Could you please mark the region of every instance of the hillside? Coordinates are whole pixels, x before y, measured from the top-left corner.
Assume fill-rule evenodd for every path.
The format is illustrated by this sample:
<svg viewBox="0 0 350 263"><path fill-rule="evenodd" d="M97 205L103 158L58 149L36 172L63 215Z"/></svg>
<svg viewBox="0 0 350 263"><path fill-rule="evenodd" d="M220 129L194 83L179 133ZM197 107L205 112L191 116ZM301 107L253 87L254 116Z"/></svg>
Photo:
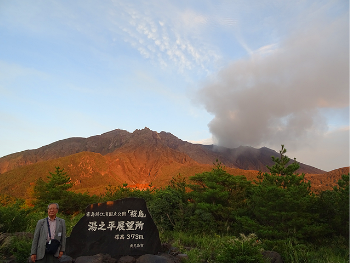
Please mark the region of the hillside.
<svg viewBox="0 0 350 263"><path fill-rule="evenodd" d="M39 177L47 180L48 172L53 172L56 166L64 168L74 183L73 191L83 192L87 191L91 194L99 194L104 192L107 185L120 185L124 183L131 185L147 185L151 184L157 187L168 185L170 179L178 174L188 177L206 171L210 171L213 167L213 163L217 158L226 165L226 170L232 175L245 175L248 180L254 180L259 172L255 169L248 169L252 167L259 167L266 164L271 165L271 155L278 156L276 152L266 148L256 149L249 147L241 147L234 149L220 147L198 145L185 142L168 133L163 132L157 133L146 128L129 133L121 130L117 130L97 136L86 138L71 138L48 145L35 150L30 150L18 153L1 158L2 168L7 171L0 174L0 192L20 197L28 197L28 192ZM345 168L326 173L308 173L305 179L310 180L314 189L329 189L334 186L343 173L347 173ZM304 165L304 170L313 171L321 171L315 168ZM241 169L236 166L242 166L246 169Z"/></svg>
<svg viewBox="0 0 350 263"><path fill-rule="evenodd" d="M210 171L213 165L199 164L188 157L184 158L179 154L170 151L164 156L158 153L154 154L146 151L136 151L130 154L118 152L104 156L98 153L84 152L65 157L20 167L4 173L0 175L0 192L6 194L18 197L29 198L29 193L36 180L40 177L46 180L50 172L54 172L54 167L58 166L64 169L71 178L74 185L72 190L79 192L88 192L91 194L97 194L104 193L107 185L122 185L124 182L130 185L141 184L152 185L159 187L168 185L171 179L179 173L188 177L206 171ZM229 173L237 175L244 175L251 180L257 177L258 172L231 168L226 168Z"/></svg>
<svg viewBox="0 0 350 263"><path fill-rule="evenodd" d="M338 180L341 179L342 174L348 174L349 172L349 167L345 167L337 169L336 169L326 173L322 174L309 174L305 175L305 179L311 181L312 185L313 191L318 192L326 190L329 190L333 188L333 186L337 185Z"/></svg>
<svg viewBox="0 0 350 263"><path fill-rule="evenodd" d="M78 137L61 140L33 150L28 150L8 155L0 158L0 172L1 174L21 166L55 159L71 155L82 152L89 152L98 153L105 156L116 151L122 151L128 154L128 151L139 146L141 142L151 141L156 139L158 146L162 145L163 150L168 148L186 155L195 161L201 164L212 164L217 159L228 167L249 170L260 170L267 172L266 165L272 165L271 156L280 156L277 152L265 147L258 149L252 147L242 146L232 149L210 145L193 144L179 139L170 133L164 132L158 133L147 128L140 130L136 130L132 133L118 129L99 135L83 138ZM320 174L325 172L322 170L301 163L299 173Z"/></svg>

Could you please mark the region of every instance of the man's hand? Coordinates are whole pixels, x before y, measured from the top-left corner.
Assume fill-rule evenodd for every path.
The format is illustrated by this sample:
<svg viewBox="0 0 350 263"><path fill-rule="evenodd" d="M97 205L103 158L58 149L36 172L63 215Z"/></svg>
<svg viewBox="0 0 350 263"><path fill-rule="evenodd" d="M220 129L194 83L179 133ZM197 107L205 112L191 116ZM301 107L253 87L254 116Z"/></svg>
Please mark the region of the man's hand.
<svg viewBox="0 0 350 263"><path fill-rule="evenodd" d="M36 261L36 254L32 254L34 255L31 255L31 259L33 263L34 262Z"/></svg>
<svg viewBox="0 0 350 263"><path fill-rule="evenodd" d="M58 257L58 259L60 259L64 253L63 251L60 251Z"/></svg>

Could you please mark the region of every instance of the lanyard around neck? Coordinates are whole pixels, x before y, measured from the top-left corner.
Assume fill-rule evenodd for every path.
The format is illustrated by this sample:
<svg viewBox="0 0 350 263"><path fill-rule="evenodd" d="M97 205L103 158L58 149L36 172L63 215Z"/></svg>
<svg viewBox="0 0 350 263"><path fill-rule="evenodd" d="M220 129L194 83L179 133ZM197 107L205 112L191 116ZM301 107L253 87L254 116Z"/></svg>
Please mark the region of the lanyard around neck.
<svg viewBox="0 0 350 263"><path fill-rule="evenodd" d="M49 236L50 240L52 239L51 236L50 225L49 224L48 217L45 219L47 219L47 223Z"/></svg>

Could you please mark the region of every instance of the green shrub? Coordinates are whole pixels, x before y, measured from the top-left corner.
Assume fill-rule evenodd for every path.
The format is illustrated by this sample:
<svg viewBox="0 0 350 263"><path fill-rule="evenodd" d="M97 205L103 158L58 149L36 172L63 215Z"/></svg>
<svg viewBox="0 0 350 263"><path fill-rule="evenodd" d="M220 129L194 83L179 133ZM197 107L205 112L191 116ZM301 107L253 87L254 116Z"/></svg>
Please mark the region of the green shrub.
<svg viewBox="0 0 350 263"><path fill-rule="evenodd" d="M168 189L163 189L158 191L154 194L154 198L148 204L148 208L150 213L158 228L163 231L166 230L181 229L184 224L184 218L185 214L184 207L181 194L177 191L171 188L166 188Z"/></svg>
<svg viewBox="0 0 350 263"><path fill-rule="evenodd" d="M81 213L71 216L59 216L62 217L64 220L65 218L66 226L66 232L67 236L70 236L71 232L72 232L73 228L84 215L83 213Z"/></svg>
<svg viewBox="0 0 350 263"><path fill-rule="evenodd" d="M16 203L17 200L18 202L18 199L12 196L8 196L10 195L0 193L0 206L8 206L8 205Z"/></svg>
<svg viewBox="0 0 350 263"><path fill-rule="evenodd" d="M28 258L30 255L32 240L26 237L12 236L0 234L0 240L2 245L0 247L0 252L3 257L9 257L14 256L15 258L16 263L24 263L28 262Z"/></svg>
<svg viewBox="0 0 350 263"><path fill-rule="evenodd" d="M0 232L9 233L25 231L27 227L27 216L31 210L20 208L23 203L22 201L17 201L16 203L8 205L9 206L0 206Z"/></svg>
<svg viewBox="0 0 350 263"><path fill-rule="evenodd" d="M10 245L10 249L12 253L13 256L14 254L17 263L24 263L28 262L28 258L30 255L32 240L27 238L22 238L14 237Z"/></svg>
<svg viewBox="0 0 350 263"><path fill-rule="evenodd" d="M247 236L241 234L239 238L237 238L230 236L222 236L215 234L208 234L204 232L201 234L195 234L188 232L165 231L160 234L161 241L164 243L169 243L173 246L179 248L180 252L188 255L188 259L185 263L190 263L207 262L214 263L237 262L247 263L250 262L266 262L261 253L262 247L261 242L257 242L257 238L255 234L251 234Z"/></svg>
<svg viewBox="0 0 350 263"><path fill-rule="evenodd" d="M259 243L255 234L250 234L246 236L242 233L239 238L232 238L229 242L223 243L223 248L219 253L217 257L217 262L224 263L247 263L251 262L258 263L267 263L268 261L262 256L261 251L261 247Z"/></svg>
<svg viewBox="0 0 350 263"><path fill-rule="evenodd" d="M349 237L349 174L344 174L338 182L338 186L333 187L333 190L328 190L321 192L318 204L318 211L320 215L320 219L328 225L329 229L331 229L331 233L337 236L341 235L345 237Z"/></svg>
<svg viewBox="0 0 350 263"><path fill-rule="evenodd" d="M26 219L27 221L27 225L25 231L27 232L34 233L36 225L38 221L39 220L44 218L48 216L47 211L34 211L28 214ZM61 216L59 215L58 215L59 217Z"/></svg>
<svg viewBox="0 0 350 263"><path fill-rule="evenodd" d="M280 253L285 263L349 263L349 252L347 242L342 236L335 238L324 238L323 240L319 240L320 244L304 243L301 242L296 239L274 240L264 240L263 244L264 250L272 250Z"/></svg>
<svg viewBox="0 0 350 263"><path fill-rule="evenodd" d="M185 263L211 262L216 262L215 257L216 259L217 254L223 243L229 240L229 238L225 236L223 237L216 234L207 234L204 230L201 234L188 232L165 231L160 233L160 238L163 243L169 243L173 246L179 248L180 252L188 255L188 259Z"/></svg>

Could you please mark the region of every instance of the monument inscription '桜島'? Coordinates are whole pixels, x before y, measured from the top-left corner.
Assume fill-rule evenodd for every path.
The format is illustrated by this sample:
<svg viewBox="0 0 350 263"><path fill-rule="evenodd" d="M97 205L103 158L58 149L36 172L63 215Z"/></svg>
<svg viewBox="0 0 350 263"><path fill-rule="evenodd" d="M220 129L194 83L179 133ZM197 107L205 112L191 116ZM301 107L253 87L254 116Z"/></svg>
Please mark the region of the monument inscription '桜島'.
<svg viewBox="0 0 350 263"><path fill-rule="evenodd" d="M144 200L140 198L127 198L115 201L110 201L103 203L93 204L87 207L84 215L74 227L70 236L67 240L66 254L72 257L94 255L99 253L108 254L112 256L127 255L132 255L155 254L159 251L161 246L158 231L149 213Z"/></svg>

